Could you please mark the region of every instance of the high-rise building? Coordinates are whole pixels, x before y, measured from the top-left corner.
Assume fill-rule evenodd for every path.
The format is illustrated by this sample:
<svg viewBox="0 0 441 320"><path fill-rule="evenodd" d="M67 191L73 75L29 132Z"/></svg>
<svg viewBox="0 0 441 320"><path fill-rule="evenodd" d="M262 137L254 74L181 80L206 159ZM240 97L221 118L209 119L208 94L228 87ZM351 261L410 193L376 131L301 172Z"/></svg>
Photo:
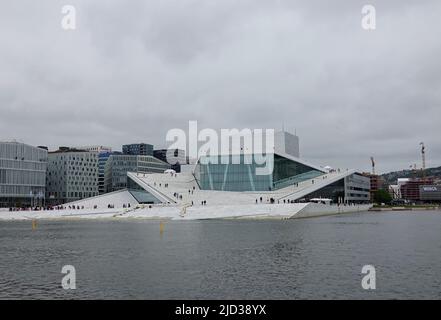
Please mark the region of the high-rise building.
<svg viewBox="0 0 441 320"><path fill-rule="evenodd" d="M57 151L49 152L48 157L47 183L46 188L46 198L48 203L53 204L60 204L74 201L98 195L98 153L83 150L61 147Z"/></svg>
<svg viewBox="0 0 441 320"><path fill-rule="evenodd" d="M124 155L138 155L153 156L153 145L144 143L139 143L137 144L131 144L123 145L122 150Z"/></svg>
<svg viewBox="0 0 441 320"><path fill-rule="evenodd" d="M171 165L171 169L175 170L176 172L180 172L181 170L181 165L187 164L186 163L186 158L185 151L180 149L161 149L159 150L154 150L153 154L155 158L159 159L164 162L168 163ZM170 159L166 159L169 155Z"/></svg>
<svg viewBox="0 0 441 320"><path fill-rule="evenodd" d="M47 150L16 142L0 142L0 207L19 207L35 205L42 205L44 202L46 179L47 158L48 156Z"/></svg>
<svg viewBox="0 0 441 320"><path fill-rule="evenodd" d="M170 165L152 156L132 155L122 154L124 155L112 154L109 157L105 165L105 188L106 192L111 192L127 188L127 172L152 173L161 173L170 168Z"/></svg>

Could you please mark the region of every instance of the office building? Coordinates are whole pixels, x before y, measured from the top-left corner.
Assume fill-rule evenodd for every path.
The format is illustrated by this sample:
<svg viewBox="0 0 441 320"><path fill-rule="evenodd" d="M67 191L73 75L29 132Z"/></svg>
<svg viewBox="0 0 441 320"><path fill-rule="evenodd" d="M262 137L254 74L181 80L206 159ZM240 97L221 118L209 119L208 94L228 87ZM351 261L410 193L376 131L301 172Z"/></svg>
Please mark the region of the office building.
<svg viewBox="0 0 441 320"><path fill-rule="evenodd" d="M0 142L0 207L26 207L44 204L46 180L46 175L48 152L44 149L16 142Z"/></svg>
<svg viewBox="0 0 441 320"><path fill-rule="evenodd" d="M70 202L98 195L98 153L77 149L64 147L60 147L58 151L49 152L48 157L48 166L47 179L46 198L48 203L54 205Z"/></svg>
<svg viewBox="0 0 441 320"><path fill-rule="evenodd" d="M131 144L123 145L122 150L124 155L136 155L153 156L153 145L144 143L139 143L137 144Z"/></svg>
<svg viewBox="0 0 441 320"><path fill-rule="evenodd" d="M104 172L105 164L108 158L112 153L113 155L112 148L110 147L99 145L94 145L92 146L88 146L78 147L77 149L93 152L97 152L98 154L98 193L100 194L104 194L105 192L104 179ZM114 153L118 155L118 152Z"/></svg>
<svg viewBox="0 0 441 320"><path fill-rule="evenodd" d="M165 170L170 169L170 165L152 156L132 155L122 154L111 154L109 157L105 165L105 188L106 192L111 192L127 188L127 172L152 173L163 173Z"/></svg>
<svg viewBox="0 0 441 320"><path fill-rule="evenodd" d="M420 185L419 188L420 196L420 200L424 202L432 202L437 203L441 202L441 185Z"/></svg>
<svg viewBox="0 0 441 320"><path fill-rule="evenodd" d="M117 151L114 151L110 152L103 152L98 154L98 188L99 194L103 194L107 192L105 182L105 167L108 160L111 155L122 155L122 152Z"/></svg>

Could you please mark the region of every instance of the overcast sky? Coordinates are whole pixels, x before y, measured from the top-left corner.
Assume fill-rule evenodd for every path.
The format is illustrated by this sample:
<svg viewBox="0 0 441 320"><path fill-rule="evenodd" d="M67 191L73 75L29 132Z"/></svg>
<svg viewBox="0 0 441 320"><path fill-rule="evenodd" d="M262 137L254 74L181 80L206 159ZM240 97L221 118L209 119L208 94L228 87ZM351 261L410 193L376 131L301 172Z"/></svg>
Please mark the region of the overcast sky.
<svg viewBox="0 0 441 320"><path fill-rule="evenodd" d="M300 138L302 157L317 164L370 170L370 156L375 156L379 172L408 168L413 162L420 166L419 142L424 141L427 147L428 166L441 166L441 0L342 1L248 0L167 0L146 1L84 0L0 1L0 140L16 140L35 145L46 145L53 149L59 146L107 145L120 150L123 143L148 142L158 147L166 147L165 134L171 128L187 129L189 120L198 120L200 128L282 128L296 130ZM370 3L376 7L376 30L367 31L361 28L361 7ZM73 4L76 9L76 31L61 29L62 5Z"/></svg>

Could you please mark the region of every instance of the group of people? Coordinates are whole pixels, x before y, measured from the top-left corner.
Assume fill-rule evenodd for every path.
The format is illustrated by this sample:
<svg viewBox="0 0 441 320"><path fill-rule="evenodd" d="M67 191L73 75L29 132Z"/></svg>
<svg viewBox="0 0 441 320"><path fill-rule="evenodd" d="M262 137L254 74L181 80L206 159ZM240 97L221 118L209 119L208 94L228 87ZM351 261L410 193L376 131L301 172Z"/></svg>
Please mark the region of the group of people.
<svg viewBox="0 0 441 320"><path fill-rule="evenodd" d="M182 195L180 195L180 194L176 192L173 194L175 198L182 200Z"/></svg>
<svg viewBox="0 0 441 320"><path fill-rule="evenodd" d="M275 204L276 202L276 200L275 199L271 197L266 199L266 203ZM295 201L294 200L284 199L283 198L283 202L284 204L289 203L295 203ZM260 200L260 204L261 203L263 202L263 198L261 196L259 199L255 199L255 203L258 204ZM279 204L281 203L280 200L277 200L278 205Z"/></svg>
<svg viewBox="0 0 441 320"><path fill-rule="evenodd" d="M177 177L177 174L175 173L170 173L172 177L175 176L173 177ZM167 188L168 188L169 184L170 183L164 183L164 187ZM157 182L154 182L154 186L157 186ZM162 183L159 183L159 187L162 187Z"/></svg>
<svg viewBox="0 0 441 320"><path fill-rule="evenodd" d="M267 198L266 202L268 203L268 202L272 204L275 203L275 199L271 197L272 198ZM260 200L260 204L261 203L263 202L263 198L261 197L258 199L255 199L255 201L256 205L259 201L257 200Z"/></svg>
<svg viewBox="0 0 441 320"><path fill-rule="evenodd" d="M78 209L76 210L84 209L84 206L79 207L81 206L74 206L76 205L70 206L69 204L68 209L72 209L70 210L75 209L73 210Z"/></svg>
<svg viewBox="0 0 441 320"><path fill-rule="evenodd" d="M66 206L59 205L55 206L46 206L26 207L10 207L9 210L10 212L21 211L43 211L62 210L66 210L68 209L73 210L77 210L84 209L84 206L78 206L72 205Z"/></svg>
<svg viewBox="0 0 441 320"><path fill-rule="evenodd" d="M65 209L61 207L62 208L55 207L57 208L51 207L45 207L37 206L35 207L9 207L9 212L24 211L39 211L52 210L56 210Z"/></svg>
<svg viewBox="0 0 441 320"><path fill-rule="evenodd" d="M9 207L9 212L24 211L42 211L63 210L84 210L86 206L82 205L56 205L54 206L46 206L24 207ZM131 204L129 203L124 203L123 205L122 203L122 208L131 208ZM111 209L115 208L115 204L108 204L106 208ZM98 209L98 205L94 205L92 209Z"/></svg>
<svg viewBox="0 0 441 320"><path fill-rule="evenodd" d="M169 184L168 183L164 183L164 187L167 188L168 188ZM159 183L159 187L162 187L162 183ZM157 185L155 181L154 184L155 187Z"/></svg>

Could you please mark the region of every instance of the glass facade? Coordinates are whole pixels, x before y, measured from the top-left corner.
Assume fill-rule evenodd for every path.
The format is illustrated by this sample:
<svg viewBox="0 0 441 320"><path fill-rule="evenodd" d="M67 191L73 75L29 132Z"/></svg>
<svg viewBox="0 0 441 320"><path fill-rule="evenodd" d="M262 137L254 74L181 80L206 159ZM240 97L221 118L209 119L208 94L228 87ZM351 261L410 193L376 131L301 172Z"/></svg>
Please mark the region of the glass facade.
<svg viewBox="0 0 441 320"><path fill-rule="evenodd" d="M272 184L272 175L256 175L256 169L264 166L256 164L254 160L248 164L245 163L243 154L239 156L216 156L217 160L213 157L202 159L198 165L197 172L199 177L198 181L201 189L208 190L237 191L267 191L271 190ZM239 158L240 162L239 164L233 164L233 158ZM228 164L222 164L222 162L228 162Z"/></svg>
<svg viewBox="0 0 441 320"><path fill-rule="evenodd" d="M274 156L273 188L276 189L284 188L299 182L316 178L324 173L313 168L295 161L290 160L285 158L278 155Z"/></svg>
<svg viewBox="0 0 441 320"><path fill-rule="evenodd" d="M128 190L135 199L141 204L148 204L161 203L161 201L159 200L150 193L138 185L138 184L128 177L127 180L127 188Z"/></svg>
<svg viewBox="0 0 441 320"><path fill-rule="evenodd" d="M195 174L201 189L208 190L233 191L270 191L286 187L302 181L316 177L324 173L295 161L276 155L268 155L268 159L274 162L274 169L271 174L263 175L256 174L256 169L265 167L265 165L258 164L255 160L254 156L250 156L250 161L245 161L246 156L242 155L230 156L210 156L201 158L196 168Z"/></svg>
<svg viewBox="0 0 441 320"><path fill-rule="evenodd" d="M108 159L112 153L110 152L102 152L104 153L99 153L98 158L98 190L99 194L104 194L105 192L105 185L104 181L105 165Z"/></svg>
<svg viewBox="0 0 441 320"><path fill-rule="evenodd" d="M127 188L127 172L157 173L163 173L165 170L170 168L170 165L161 161L162 160L157 159L152 156L146 156L126 155L112 154L105 163L104 174L104 183L106 192L111 192Z"/></svg>
<svg viewBox="0 0 441 320"><path fill-rule="evenodd" d="M298 201L308 201L314 198L327 198L332 199L333 203L369 203L370 199L369 198L370 183L369 178L363 176L355 173L350 175L309 194L303 198Z"/></svg>
<svg viewBox="0 0 441 320"><path fill-rule="evenodd" d="M45 194L47 162L47 150L15 142L0 142L0 207L21 206L27 206L37 203L42 204Z"/></svg>
<svg viewBox="0 0 441 320"><path fill-rule="evenodd" d="M309 201L310 199L319 198L325 198L332 199L333 203L339 203L339 199L341 201L345 201L345 183L344 179L341 179L337 181L309 194L302 199L299 200L305 201Z"/></svg>

